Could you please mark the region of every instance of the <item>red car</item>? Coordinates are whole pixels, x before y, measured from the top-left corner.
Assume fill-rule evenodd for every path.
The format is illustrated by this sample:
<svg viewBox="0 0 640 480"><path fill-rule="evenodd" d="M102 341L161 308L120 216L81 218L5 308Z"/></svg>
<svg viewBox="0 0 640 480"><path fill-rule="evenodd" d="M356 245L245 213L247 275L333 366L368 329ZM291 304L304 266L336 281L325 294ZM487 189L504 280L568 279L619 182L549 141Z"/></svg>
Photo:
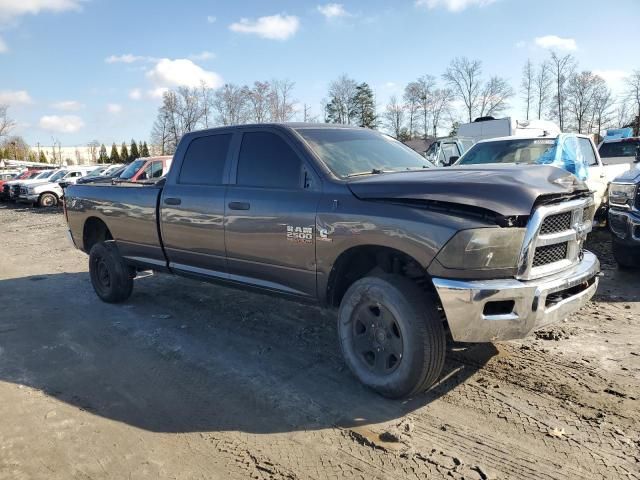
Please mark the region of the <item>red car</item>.
<svg viewBox="0 0 640 480"><path fill-rule="evenodd" d="M4 187L5 183L10 182L21 180L27 180L32 178L39 174L42 171L38 169L29 169L14 177L8 180L0 180L0 199L5 199L4 194Z"/></svg>

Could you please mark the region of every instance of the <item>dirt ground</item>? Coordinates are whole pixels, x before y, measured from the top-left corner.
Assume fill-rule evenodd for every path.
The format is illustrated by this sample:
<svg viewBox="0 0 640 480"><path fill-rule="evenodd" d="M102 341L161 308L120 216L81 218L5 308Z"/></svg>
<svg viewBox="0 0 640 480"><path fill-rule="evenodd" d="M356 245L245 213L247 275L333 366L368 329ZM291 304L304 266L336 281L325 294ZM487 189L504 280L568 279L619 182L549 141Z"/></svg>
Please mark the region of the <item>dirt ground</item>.
<svg viewBox="0 0 640 480"><path fill-rule="evenodd" d="M67 244L64 219L60 211L0 206L0 479L86 479L119 478L236 479L445 478L490 479L640 478L640 274L618 271L610 256L607 232L593 234L589 246L600 255L604 274L597 298L578 314L525 340L476 346L451 345L442 380L428 392L405 402L385 400L358 384L343 363L337 347L334 314L315 307L163 275L149 275L136 279L134 295L125 305L102 304L93 293L87 271L87 257Z"/></svg>

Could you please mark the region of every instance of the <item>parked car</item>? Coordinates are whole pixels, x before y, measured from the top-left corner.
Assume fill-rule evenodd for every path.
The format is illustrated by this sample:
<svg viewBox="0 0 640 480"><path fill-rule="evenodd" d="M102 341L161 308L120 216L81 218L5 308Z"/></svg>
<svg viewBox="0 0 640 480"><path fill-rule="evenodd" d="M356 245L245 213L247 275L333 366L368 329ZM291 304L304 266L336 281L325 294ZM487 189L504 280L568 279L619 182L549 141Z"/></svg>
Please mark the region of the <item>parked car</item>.
<svg viewBox="0 0 640 480"><path fill-rule="evenodd" d="M508 117L500 119L496 119L492 117L482 117L477 119L473 122L462 124L458 127L457 135L477 142L481 140L501 137L514 136L534 137L551 136L555 137L561 133L559 127L554 122L542 120L519 120Z"/></svg>
<svg viewBox="0 0 640 480"><path fill-rule="evenodd" d="M27 179L21 180L17 180L6 182L3 187L3 196L5 200L14 202L17 201L20 191L20 187L23 185L33 183L49 178L56 170L40 170L37 174Z"/></svg>
<svg viewBox="0 0 640 480"><path fill-rule="evenodd" d="M603 165L593 142L589 136L576 134L561 134L555 137L507 137L484 140L477 143L462 156L455 165L483 165L499 163L524 164L551 164L567 170L576 175L587 184L594 193L596 208L606 207L608 183L626 169L619 165ZM606 211L602 212L597 216L606 215Z"/></svg>
<svg viewBox="0 0 640 480"><path fill-rule="evenodd" d="M15 182L32 178L40 174L41 170L25 170L12 179L6 180L0 180L0 200L5 201L9 200L10 184L9 182ZM4 186L9 183L9 187L5 190Z"/></svg>
<svg viewBox="0 0 640 480"><path fill-rule="evenodd" d="M447 137L438 139L430 145L425 154L426 158L432 163L437 166L449 166L454 163L475 143L473 139L458 137Z"/></svg>
<svg viewBox="0 0 640 480"><path fill-rule="evenodd" d="M50 207L58 204L64 193L61 183L67 178L76 178L84 171L79 168L73 167L68 168L66 167L57 170L47 179L36 182L21 185L18 201L35 205L42 207Z"/></svg>
<svg viewBox="0 0 640 480"><path fill-rule="evenodd" d="M631 137L627 138L621 138L607 139L600 144L599 149L599 153L602 160L605 165L622 165L628 168L640 162L640 137Z"/></svg>
<svg viewBox="0 0 640 480"><path fill-rule="evenodd" d="M79 166L75 167L69 167L66 175L58 182L63 189L72 184L76 183L78 179L88 176L91 172L95 170L95 166Z"/></svg>
<svg viewBox="0 0 640 480"><path fill-rule="evenodd" d="M98 176L88 176L80 178L75 184L85 184L89 183L93 184L98 183L104 183L106 182L111 183L113 179L119 177L120 174L126 169L127 165L113 165L113 166L105 170L102 175Z"/></svg>
<svg viewBox="0 0 640 480"><path fill-rule="evenodd" d="M165 175L169 170L172 160L172 156L159 156L157 157L150 157L140 158L130 163L127 167L118 177L114 178L114 181L119 181L134 182L157 179Z"/></svg>
<svg viewBox="0 0 640 480"><path fill-rule="evenodd" d="M16 172L0 172L0 181L6 181L14 179L20 173Z"/></svg>
<svg viewBox="0 0 640 480"><path fill-rule="evenodd" d="M609 224L612 235L612 246L614 258L620 267L640 269L640 168L632 168L612 182L609 191Z"/></svg>
<svg viewBox="0 0 640 480"><path fill-rule="evenodd" d="M154 184L71 185L66 192L66 214L71 238L76 247L89 254L90 277L97 296L106 302L123 302L131 295L136 271L149 269L316 302L327 307L337 307L340 345L348 366L360 381L387 397L405 397L425 389L437 380L444 364L446 327L456 341L483 342L521 338L540 326L562 319L583 306L597 290L599 265L597 257L582 247L593 222L593 198L587 186L566 171L548 166L511 166L432 168L425 158L404 145L373 130L318 124L278 124L227 127L184 134L166 178Z"/></svg>

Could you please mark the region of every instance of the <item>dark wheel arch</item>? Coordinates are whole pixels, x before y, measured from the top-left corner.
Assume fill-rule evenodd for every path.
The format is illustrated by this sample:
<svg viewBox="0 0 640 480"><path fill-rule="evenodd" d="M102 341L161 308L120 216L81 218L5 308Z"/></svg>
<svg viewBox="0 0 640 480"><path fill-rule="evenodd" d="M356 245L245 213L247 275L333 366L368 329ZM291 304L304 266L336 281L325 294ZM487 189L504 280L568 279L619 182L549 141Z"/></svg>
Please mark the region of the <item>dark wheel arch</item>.
<svg viewBox="0 0 640 480"><path fill-rule="evenodd" d="M92 247L98 243L113 240L113 236L104 221L97 217L89 217L85 222L83 229L83 250L87 253L91 252Z"/></svg>

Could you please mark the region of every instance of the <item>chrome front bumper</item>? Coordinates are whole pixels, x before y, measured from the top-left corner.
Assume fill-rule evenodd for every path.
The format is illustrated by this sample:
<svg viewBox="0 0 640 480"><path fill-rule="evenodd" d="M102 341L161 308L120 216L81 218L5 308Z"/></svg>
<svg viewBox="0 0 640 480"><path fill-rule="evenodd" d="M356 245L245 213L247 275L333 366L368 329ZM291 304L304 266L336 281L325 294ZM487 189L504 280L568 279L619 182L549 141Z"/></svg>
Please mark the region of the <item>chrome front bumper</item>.
<svg viewBox="0 0 640 480"><path fill-rule="evenodd" d="M640 212L634 211L626 211L610 209L609 212L609 223L610 229L617 238L630 245L640 245Z"/></svg>
<svg viewBox="0 0 640 480"><path fill-rule="evenodd" d="M484 342L522 338L538 328L564 319L587 303L597 290L600 265L596 256L590 252L585 251L582 260L574 266L554 275L529 281L522 281L513 279L476 281L462 281L434 278L433 282L440 298L454 340L462 342Z"/></svg>

